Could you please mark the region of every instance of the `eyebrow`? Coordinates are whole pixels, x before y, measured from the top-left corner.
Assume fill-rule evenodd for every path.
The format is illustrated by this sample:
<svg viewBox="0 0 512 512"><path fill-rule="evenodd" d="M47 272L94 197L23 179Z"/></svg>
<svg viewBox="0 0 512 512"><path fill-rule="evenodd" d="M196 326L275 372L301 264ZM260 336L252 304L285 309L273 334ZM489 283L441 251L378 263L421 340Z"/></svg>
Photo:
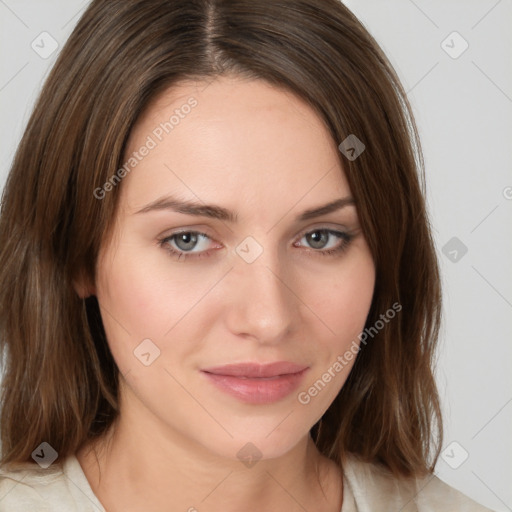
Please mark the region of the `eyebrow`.
<svg viewBox="0 0 512 512"><path fill-rule="evenodd" d="M196 216L206 217L234 223L238 222L238 217L236 213L223 207L217 205L196 203L197 202L187 200L183 201L170 196L166 196L151 202L134 213L137 214L163 210L170 210L179 213ZM355 205L355 200L351 197L344 197L321 206L306 210L296 217L296 221L303 221L325 215L351 205Z"/></svg>

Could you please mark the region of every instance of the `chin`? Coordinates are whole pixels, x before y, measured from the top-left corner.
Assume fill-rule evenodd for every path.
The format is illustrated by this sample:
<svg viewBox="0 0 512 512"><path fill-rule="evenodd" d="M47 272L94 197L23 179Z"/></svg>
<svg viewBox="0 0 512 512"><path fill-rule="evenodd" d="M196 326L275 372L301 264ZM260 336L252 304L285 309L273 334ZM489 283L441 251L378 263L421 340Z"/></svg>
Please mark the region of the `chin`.
<svg viewBox="0 0 512 512"><path fill-rule="evenodd" d="M310 428L309 424L301 428L297 423L297 418L293 418L293 413L283 421L287 414L283 413L280 417L275 419L271 422L267 421L259 426L253 423L249 426L245 423L238 426L232 424L227 429L233 437L230 437L227 433L214 436L204 434L202 443L209 451L220 457L240 461L250 465L259 460L264 460L280 458L295 448L298 444L307 440Z"/></svg>

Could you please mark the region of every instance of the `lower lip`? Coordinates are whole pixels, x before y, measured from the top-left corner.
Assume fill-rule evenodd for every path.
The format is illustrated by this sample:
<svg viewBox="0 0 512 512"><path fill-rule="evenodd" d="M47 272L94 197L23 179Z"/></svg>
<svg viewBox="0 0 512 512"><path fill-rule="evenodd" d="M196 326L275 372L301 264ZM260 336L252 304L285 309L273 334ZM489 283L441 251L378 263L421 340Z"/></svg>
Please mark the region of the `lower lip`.
<svg viewBox="0 0 512 512"><path fill-rule="evenodd" d="M201 372L217 387L228 394L246 403L253 404L268 404L280 401L289 395L298 388L308 368L293 374L289 374L268 378L245 378Z"/></svg>

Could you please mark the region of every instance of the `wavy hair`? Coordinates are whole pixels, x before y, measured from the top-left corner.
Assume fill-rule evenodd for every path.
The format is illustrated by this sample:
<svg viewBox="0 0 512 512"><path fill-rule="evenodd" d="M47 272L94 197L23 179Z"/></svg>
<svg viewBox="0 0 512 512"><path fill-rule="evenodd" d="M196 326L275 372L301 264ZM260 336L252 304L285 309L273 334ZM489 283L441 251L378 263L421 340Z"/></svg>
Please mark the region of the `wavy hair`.
<svg viewBox="0 0 512 512"><path fill-rule="evenodd" d="M173 85L188 79L210 80L228 73L266 81L298 95L318 112L337 145L354 133L367 148L355 161L339 154L376 267L375 290L366 325L371 326L397 301L403 308L398 316L382 328L370 343L363 347L342 390L310 433L320 451L341 465L348 453L385 466L396 476L417 476L432 472L442 444L442 425L439 398L433 373L440 322L441 295L438 265L425 205L424 165L418 133L407 96L392 65L363 25L339 0L93 0L69 37L43 87L18 148L3 192L0 219L0 343L3 369L0 438L3 450L0 465L31 460L31 452L43 441L50 443L62 458L77 451L82 444L106 433L118 414L118 370L108 346L96 297L80 299L72 284L79 278L94 284L98 250L113 226L121 183L100 201L94 194L121 166L130 131L151 100Z"/></svg>

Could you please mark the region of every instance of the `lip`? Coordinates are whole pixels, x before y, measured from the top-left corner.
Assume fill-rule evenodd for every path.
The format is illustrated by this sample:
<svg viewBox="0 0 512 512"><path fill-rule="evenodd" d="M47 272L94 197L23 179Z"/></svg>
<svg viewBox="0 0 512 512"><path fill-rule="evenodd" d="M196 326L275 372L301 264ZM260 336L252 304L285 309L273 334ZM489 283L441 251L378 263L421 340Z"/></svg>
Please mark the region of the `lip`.
<svg viewBox="0 0 512 512"><path fill-rule="evenodd" d="M285 398L297 389L309 367L291 362L280 361L264 364L250 362L218 366L200 370L214 386L222 391L246 403L255 404L267 404L276 402Z"/></svg>

